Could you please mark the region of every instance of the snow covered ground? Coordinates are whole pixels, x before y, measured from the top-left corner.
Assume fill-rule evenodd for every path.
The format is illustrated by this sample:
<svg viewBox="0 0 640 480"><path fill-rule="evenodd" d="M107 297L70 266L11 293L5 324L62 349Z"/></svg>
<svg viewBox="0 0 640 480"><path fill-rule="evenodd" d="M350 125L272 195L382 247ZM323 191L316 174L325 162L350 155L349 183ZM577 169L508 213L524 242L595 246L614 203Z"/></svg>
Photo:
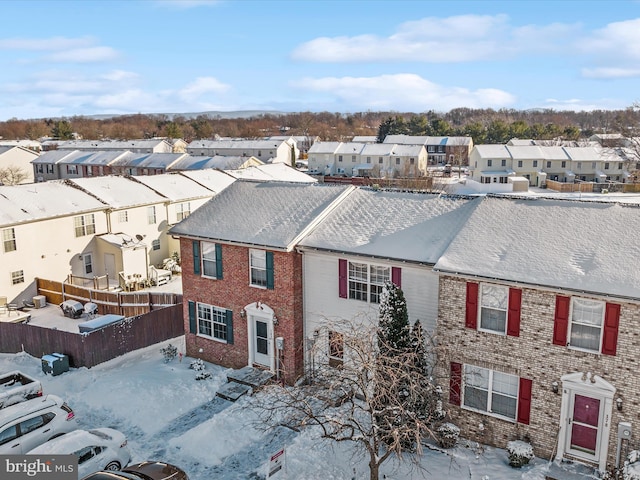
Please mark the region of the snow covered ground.
<svg viewBox="0 0 640 480"><path fill-rule="evenodd" d="M189 474L191 480L240 480L266 478L270 456L282 448L286 449L286 473L272 479L329 480L369 479L367 461L350 447L321 440L313 428L298 433L284 428L266 431L256 427L256 416L247 406L246 397L233 404L215 396L216 391L226 380L227 369L206 363L206 371L212 374L208 380L195 381L196 372L188 367L193 359L186 357L165 363L160 349L170 343L184 353L184 336L133 352L92 368L75 369L55 377L46 375L42 372L40 359L24 354L0 354L0 371L20 370L41 380L45 392L62 396L75 411L79 428L111 427L120 430L128 437L133 462L148 460L161 460L180 466ZM403 479L543 480L549 467L547 460L536 458L527 466L519 470L508 467L506 451L461 440L456 448L445 451L425 449L420 470L408 462L400 464L389 461L383 465L381 478L398 480Z"/></svg>

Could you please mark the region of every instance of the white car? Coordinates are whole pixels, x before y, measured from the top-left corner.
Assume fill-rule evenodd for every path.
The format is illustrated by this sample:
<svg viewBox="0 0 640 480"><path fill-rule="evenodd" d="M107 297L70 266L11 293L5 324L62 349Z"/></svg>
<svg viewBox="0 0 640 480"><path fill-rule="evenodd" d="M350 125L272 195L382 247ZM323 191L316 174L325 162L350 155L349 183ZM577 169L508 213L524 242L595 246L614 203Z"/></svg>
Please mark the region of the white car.
<svg viewBox="0 0 640 480"><path fill-rule="evenodd" d="M78 456L78 474L79 478L100 470L116 471L128 465L131 458L125 435L118 431L110 428L97 428L90 430L77 430L56 438L45 443L28 452L30 454L46 455L63 454L72 454Z"/></svg>
<svg viewBox="0 0 640 480"><path fill-rule="evenodd" d="M10 406L0 410L0 454L23 454L52 439L76 429L75 413L60 397L53 395L47 395Z"/></svg>

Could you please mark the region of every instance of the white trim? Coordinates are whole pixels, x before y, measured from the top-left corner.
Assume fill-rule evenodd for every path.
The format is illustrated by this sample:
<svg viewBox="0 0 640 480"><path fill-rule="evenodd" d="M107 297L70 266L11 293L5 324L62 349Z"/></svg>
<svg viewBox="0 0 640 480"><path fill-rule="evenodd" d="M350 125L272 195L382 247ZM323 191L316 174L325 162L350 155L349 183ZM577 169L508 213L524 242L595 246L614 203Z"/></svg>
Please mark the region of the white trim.
<svg viewBox="0 0 640 480"><path fill-rule="evenodd" d="M573 457L580 458L588 462L597 463L600 471L606 471L608 448L611 426L613 398L616 391L615 387L600 377L589 372L578 372L561 376L562 386L562 399L560 416L557 453L556 460L562 460L565 454L569 454ZM598 432L596 443L596 451L594 455L590 455L577 451L569 451L568 444L570 440L570 424L575 393L600 400L600 406Z"/></svg>
<svg viewBox="0 0 640 480"><path fill-rule="evenodd" d="M255 357L255 341L256 329L255 324L256 320L267 323L268 345L268 349L269 365L264 365L270 368L271 372L275 373L274 322L274 311L268 305L257 302L245 305L244 310L246 312L247 326L248 366L252 367L254 363L257 363Z"/></svg>

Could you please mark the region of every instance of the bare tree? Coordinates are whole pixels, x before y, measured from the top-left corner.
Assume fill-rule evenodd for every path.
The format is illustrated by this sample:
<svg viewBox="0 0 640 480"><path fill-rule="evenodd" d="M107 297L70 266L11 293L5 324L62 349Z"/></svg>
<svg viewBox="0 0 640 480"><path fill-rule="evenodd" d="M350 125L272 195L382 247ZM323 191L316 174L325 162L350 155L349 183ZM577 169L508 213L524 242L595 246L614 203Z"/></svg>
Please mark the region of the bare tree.
<svg viewBox="0 0 640 480"><path fill-rule="evenodd" d="M27 173L21 168L17 166L12 165L0 168L0 185L16 185L20 183L28 177Z"/></svg>
<svg viewBox="0 0 640 480"><path fill-rule="evenodd" d="M295 429L316 426L321 438L357 445L356 451L367 456L371 480L378 480L381 465L391 457L404 461L412 461L417 467L424 440L432 435L433 425L444 417L439 391L433 380L431 367L422 374L416 374L416 365L422 365L415 357L425 350L417 349L400 353L390 344L383 349L379 348L379 328L368 319L361 321L355 320L333 323L314 332L314 340L310 342L309 354L311 369L307 383L293 387L271 385L264 388L271 394L252 396L252 407L258 409L266 426L284 426Z"/></svg>

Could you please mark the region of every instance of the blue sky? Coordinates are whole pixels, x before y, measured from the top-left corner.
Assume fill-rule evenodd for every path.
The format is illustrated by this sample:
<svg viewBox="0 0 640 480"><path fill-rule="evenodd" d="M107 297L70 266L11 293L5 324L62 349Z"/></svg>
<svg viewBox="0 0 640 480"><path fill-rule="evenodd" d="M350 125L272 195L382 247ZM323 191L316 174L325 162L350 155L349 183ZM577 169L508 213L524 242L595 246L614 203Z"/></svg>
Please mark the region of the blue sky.
<svg viewBox="0 0 640 480"><path fill-rule="evenodd" d="M219 0L21 1L5 0L1 3L0 54L0 120L100 114L173 113L250 110L355 112L374 111L424 112L430 110L445 112L455 107L576 110L623 109L640 100L640 5L639 1L433 1L299 0L279 1Z"/></svg>

